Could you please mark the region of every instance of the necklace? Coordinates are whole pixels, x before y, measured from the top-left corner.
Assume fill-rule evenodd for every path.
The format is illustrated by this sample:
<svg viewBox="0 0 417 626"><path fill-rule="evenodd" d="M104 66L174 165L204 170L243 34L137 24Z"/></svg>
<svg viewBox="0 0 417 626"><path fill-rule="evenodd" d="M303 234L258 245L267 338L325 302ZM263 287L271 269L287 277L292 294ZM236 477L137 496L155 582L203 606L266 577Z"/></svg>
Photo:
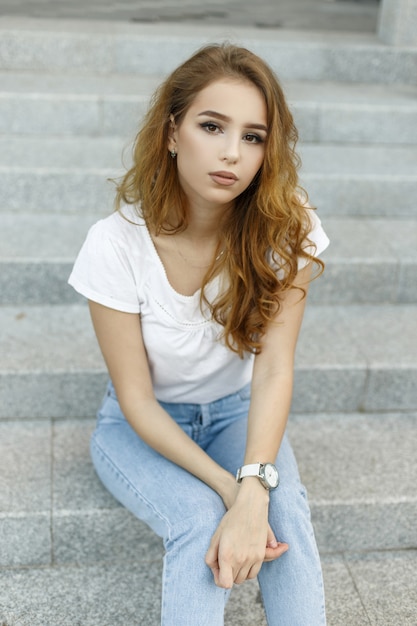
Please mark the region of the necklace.
<svg viewBox="0 0 417 626"><path fill-rule="evenodd" d="M195 264L188 259L187 257L182 254L179 248L176 240L174 238L174 241L178 255L191 267L198 269L205 269L209 267L212 263L205 264L203 265ZM216 257L214 261L215 262L219 261L222 256L224 253L224 248Z"/></svg>

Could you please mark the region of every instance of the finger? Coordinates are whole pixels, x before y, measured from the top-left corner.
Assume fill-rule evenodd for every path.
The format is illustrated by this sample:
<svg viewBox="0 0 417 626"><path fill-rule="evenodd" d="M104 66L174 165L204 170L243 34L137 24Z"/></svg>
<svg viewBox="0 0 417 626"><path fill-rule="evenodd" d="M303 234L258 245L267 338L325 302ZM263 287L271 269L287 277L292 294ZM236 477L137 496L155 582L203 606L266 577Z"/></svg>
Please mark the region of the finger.
<svg viewBox="0 0 417 626"><path fill-rule="evenodd" d="M205 562L207 566L211 569L214 579L215 584L218 585L219 583L219 577L220 569L218 559L218 555L219 543L215 534L212 539L208 550L205 557Z"/></svg>
<svg viewBox="0 0 417 626"><path fill-rule="evenodd" d="M276 548L278 544L274 533L270 525L268 523L267 540L267 547L272 548Z"/></svg>
<svg viewBox="0 0 417 626"><path fill-rule="evenodd" d="M212 538L208 549L205 556L205 562L210 569L217 568L219 567L218 561L219 541L218 537L216 532Z"/></svg>
<svg viewBox="0 0 417 626"><path fill-rule="evenodd" d="M210 568L213 575L214 581L216 586L220 586L219 583L219 579L220 569L218 565L218 563Z"/></svg>
<svg viewBox="0 0 417 626"><path fill-rule="evenodd" d="M277 546L274 548L266 547L264 561L268 562L276 559L283 555L289 548L288 544L286 543L277 542Z"/></svg>
<svg viewBox="0 0 417 626"><path fill-rule="evenodd" d="M238 570L235 576L234 581L235 584L241 584L247 580L249 576L249 574L252 568L250 567L242 567L242 568Z"/></svg>
<svg viewBox="0 0 417 626"><path fill-rule="evenodd" d="M220 562L219 567L217 581L215 577L215 582L217 586L222 588L229 589L233 587L234 578L235 578L231 565L226 562Z"/></svg>
<svg viewBox="0 0 417 626"><path fill-rule="evenodd" d="M245 580L253 579L257 577L261 568L262 564L262 562L258 562L252 566L246 574L246 576Z"/></svg>

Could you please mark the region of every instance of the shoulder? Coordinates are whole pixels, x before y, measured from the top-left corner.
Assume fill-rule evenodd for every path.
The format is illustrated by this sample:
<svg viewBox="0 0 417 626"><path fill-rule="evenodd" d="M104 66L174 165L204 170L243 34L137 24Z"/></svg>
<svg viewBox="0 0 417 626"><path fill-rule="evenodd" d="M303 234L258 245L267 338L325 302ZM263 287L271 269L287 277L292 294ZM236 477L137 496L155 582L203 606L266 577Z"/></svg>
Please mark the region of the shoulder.
<svg viewBox="0 0 417 626"><path fill-rule="evenodd" d="M98 221L90 227L87 237L86 243L90 249L105 247L109 245L113 247L122 248L128 251L137 252L145 247L149 237L146 225L142 217L131 207L123 207L120 211L116 211L110 215Z"/></svg>
<svg viewBox="0 0 417 626"><path fill-rule="evenodd" d="M308 244L312 244L315 248L315 255L317 256L323 252L327 248L329 244L329 239L323 227L321 220L317 214L316 210L315 210L308 206L306 206L306 215L308 219Z"/></svg>

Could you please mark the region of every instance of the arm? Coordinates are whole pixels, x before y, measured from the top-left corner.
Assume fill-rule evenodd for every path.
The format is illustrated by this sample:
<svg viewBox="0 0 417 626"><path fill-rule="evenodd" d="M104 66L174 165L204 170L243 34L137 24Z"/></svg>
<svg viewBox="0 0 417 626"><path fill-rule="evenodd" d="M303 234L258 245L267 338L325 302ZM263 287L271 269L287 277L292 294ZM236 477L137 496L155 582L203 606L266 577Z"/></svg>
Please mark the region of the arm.
<svg viewBox="0 0 417 626"><path fill-rule="evenodd" d="M285 430L292 397L294 358L296 345L304 313L306 298L301 299L302 293L297 289L292 289L284 296L281 309L275 321L270 324L263 339L262 351L255 359L252 386L252 394L249 414L247 443L244 464L260 462L275 462L282 438ZM206 559L207 564L211 567L217 584L222 587L231 587L234 581L238 583L257 575L265 557L265 545L274 540L268 528L268 513L269 495L256 477L248 477L243 479L234 504L226 514L213 537ZM302 287L307 290L311 272L310 264L299 272L294 285Z"/></svg>
<svg viewBox="0 0 417 626"><path fill-rule="evenodd" d="M118 398L122 410L129 423L145 442L165 457L187 470L206 483L222 497L226 506L230 506L235 488L233 476L216 463L194 442L184 432L159 404L154 395L141 329L140 318L137 314L123 313L89 301L90 311L96 335Z"/></svg>

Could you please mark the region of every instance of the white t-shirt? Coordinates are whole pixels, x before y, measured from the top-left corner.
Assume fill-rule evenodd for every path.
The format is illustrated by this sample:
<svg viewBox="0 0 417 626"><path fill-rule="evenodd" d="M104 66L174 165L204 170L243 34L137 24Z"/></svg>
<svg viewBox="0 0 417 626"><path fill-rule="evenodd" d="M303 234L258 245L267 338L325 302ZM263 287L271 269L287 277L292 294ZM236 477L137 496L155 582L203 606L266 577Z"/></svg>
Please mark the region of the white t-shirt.
<svg viewBox="0 0 417 626"><path fill-rule="evenodd" d="M158 400L169 402L208 403L237 391L251 380L254 356L247 353L243 360L217 339L222 328L210 318L209 310L200 310L200 290L191 296L180 295L171 286L145 223L131 207L123 207L123 214L128 220L116 212L92 226L77 258L68 282L78 292L90 300L123 312L140 314L142 332L155 394ZM327 247L329 241L316 214L312 211L313 228L309 236L316 246L316 256ZM220 277L216 277L206 288L206 293L210 301L214 300L219 288ZM300 269L306 264L301 258Z"/></svg>

